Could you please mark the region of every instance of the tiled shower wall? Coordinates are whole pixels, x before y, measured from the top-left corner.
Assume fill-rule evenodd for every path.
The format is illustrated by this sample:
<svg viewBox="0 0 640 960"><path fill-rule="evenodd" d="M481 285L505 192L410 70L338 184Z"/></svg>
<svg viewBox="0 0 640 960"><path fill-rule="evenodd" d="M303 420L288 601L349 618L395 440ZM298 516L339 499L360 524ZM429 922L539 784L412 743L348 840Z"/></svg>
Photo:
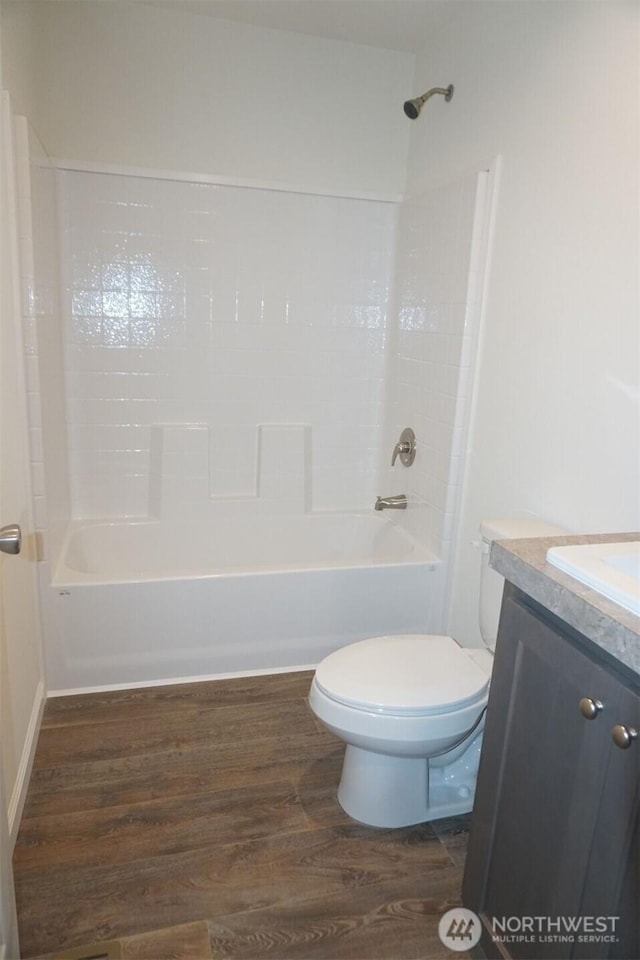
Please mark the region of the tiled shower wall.
<svg viewBox="0 0 640 960"><path fill-rule="evenodd" d="M455 532L458 497L462 482L479 323L479 278L483 263L479 246L486 173L476 173L407 197L401 205L398 227L394 303L391 311L395 340L389 375L391 393L383 465L387 494L407 493L410 508L393 519L446 561ZM393 446L404 426L412 426L418 439L415 463L408 470L397 460L394 469L388 468Z"/></svg>
<svg viewBox="0 0 640 960"><path fill-rule="evenodd" d="M57 175L63 243L63 325L54 306L57 285L54 171L36 163L32 168L36 263L41 299L26 300L27 336L27 364L31 396L36 514L51 556L56 557L68 518L157 515L209 503L246 510L370 509L377 493L409 495L409 509L389 516L445 560L454 537L468 426L479 313L477 239L482 173L410 196L401 205L396 239L397 208L385 203L117 176L66 172ZM390 453L403 425L415 428L419 448L413 468L389 467ZM390 307L390 274L397 241Z"/></svg>
<svg viewBox="0 0 640 960"><path fill-rule="evenodd" d="M142 516L196 504L207 498L256 498L304 509L370 508L375 495L383 420L387 306L395 233L396 206L379 202L81 172L60 173L64 270L66 383L72 513L73 517Z"/></svg>
<svg viewBox="0 0 640 960"><path fill-rule="evenodd" d="M40 554L42 559L57 555L68 524L70 513L67 470L63 346L59 290L59 234L57 212L56 174L47 164L46 153L24 117L18 116L15 121L18 203L20 242L20 264L22 283L22 324L24 340L26 382L30 432L30 446L35 525L41 536Z"/></svg>

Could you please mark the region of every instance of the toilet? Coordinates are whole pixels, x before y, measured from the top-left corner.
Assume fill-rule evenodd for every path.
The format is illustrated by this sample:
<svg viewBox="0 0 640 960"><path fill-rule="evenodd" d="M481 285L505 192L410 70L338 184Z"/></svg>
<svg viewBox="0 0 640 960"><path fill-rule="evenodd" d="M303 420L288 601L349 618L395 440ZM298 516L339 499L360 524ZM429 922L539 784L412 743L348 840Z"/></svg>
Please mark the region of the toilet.
<svg viewBox="0 0 640 960"><path fill-rule="evenodd" d="M566 531L534 518L486 521L481 524L480 629L485 648L464 648L449 636L414 634L375 637L353 643L329 655L317 666L309 695L309 707L327 729L347 743L337 799L346 813L355 820L375 827L400 827L468 812L472 809L504 579L488 567L489 547L493 540L563 535Z"/></svg>

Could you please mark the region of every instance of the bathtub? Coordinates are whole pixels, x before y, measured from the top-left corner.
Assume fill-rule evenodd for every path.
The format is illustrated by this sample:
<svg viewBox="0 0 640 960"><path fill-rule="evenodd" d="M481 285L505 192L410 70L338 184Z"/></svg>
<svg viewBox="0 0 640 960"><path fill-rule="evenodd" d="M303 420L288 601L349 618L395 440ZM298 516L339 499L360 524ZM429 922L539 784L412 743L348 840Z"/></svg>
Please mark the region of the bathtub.
<svg viewBox="0 0 640 960"><path fill-rule="evenodd" d="M349 513L308 514L291 517L231 517L176 521L92 522L71 525L50 589L55 636L48 638L47 674L50 691L61 692L283 670L311 666L340 646L373 635L428 630L429 582L439 560L383 515Z"/></svg>

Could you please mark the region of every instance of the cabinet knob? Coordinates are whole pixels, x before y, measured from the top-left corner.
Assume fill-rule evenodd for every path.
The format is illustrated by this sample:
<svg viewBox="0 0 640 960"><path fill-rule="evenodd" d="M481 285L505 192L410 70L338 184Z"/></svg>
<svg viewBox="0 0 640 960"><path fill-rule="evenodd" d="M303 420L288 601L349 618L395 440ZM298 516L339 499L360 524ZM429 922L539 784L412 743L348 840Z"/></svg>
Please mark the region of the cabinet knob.
<svg viewBox="0 0 640 960"><path fill-rule="evenodd" d="M628 749L632 744L634 740L638 737L638 733L636 729L632 727L627 727L621 724L616 724L612 730L612 739L615 745L621 749Z"/></svg>
<svg viewBox="0 0 640 960"><path fill-rule="evenodd" d="M603 703L599 700L588 697L585 697L580 700L579 707L582 715L585 719L592 720L596 718L603 708Z"/></svg>

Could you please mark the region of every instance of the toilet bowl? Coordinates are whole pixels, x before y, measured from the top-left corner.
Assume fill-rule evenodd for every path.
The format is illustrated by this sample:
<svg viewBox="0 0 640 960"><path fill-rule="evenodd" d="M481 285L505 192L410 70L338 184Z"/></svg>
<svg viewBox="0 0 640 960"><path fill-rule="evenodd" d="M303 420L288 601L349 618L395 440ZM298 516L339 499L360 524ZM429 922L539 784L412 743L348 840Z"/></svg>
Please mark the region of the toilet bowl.
<svg viewBox="0 0 640 960"><path fill-rule="evenodd" d="M566 531L533 518L485 521L481 524L480 629L485 648L464 648L449 636L422 634L393 635L362 640L335 651L318 665L310 690L309 706L324 726L347 744L338 795L340 805L353 819L372 826L398 827L470 812L473 804L503 584L504 580L487 566L491 540L561 535Z"/></svg>
<svg viewBox="0 0 640 960"><path fill-rule="evenodd" d="M347 744L338 797L340 805L354 819L373 826L398 827L471 810L490 675L490 655L484 651L464 650L451 637L417 634L375 637L353 644L330 655L318 666L308 698L312 710L327 728ZM473 654L486 653L485 662Z"/></svg>

